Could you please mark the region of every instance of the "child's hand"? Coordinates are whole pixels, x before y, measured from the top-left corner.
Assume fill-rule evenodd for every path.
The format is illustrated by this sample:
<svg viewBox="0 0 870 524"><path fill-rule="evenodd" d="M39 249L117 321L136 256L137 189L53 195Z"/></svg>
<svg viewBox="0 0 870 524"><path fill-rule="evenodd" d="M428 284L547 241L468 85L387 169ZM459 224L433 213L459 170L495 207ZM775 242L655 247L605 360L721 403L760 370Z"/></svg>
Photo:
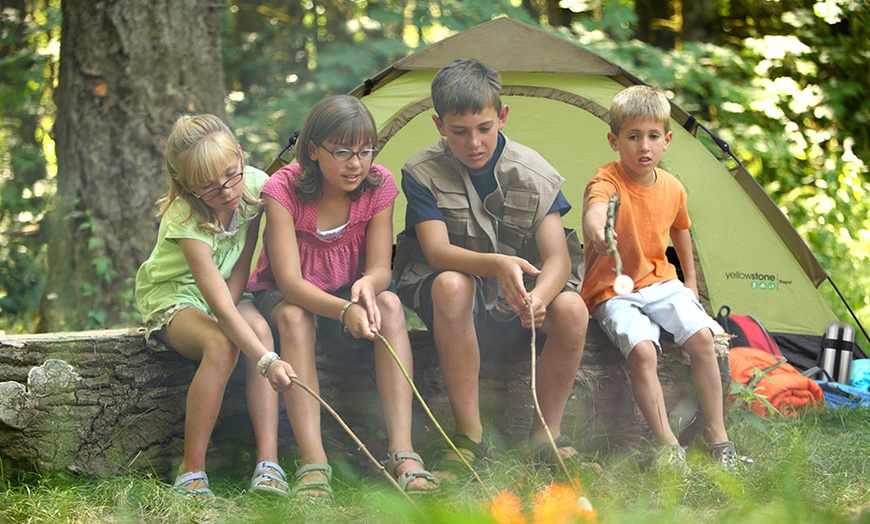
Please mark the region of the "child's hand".
<svg viewBox="0 0 870 524"><path fill-rule="evenodd" d="M356 338L362 338L370 340L374 340L376 331L370 321L368 309L360 303L355 302L352 306L348 308L344 316L345 324L345 328Z"/></svg>
<svg viewBox="0 0 870 524"><path fill-rule="evenodd" d="M519 316L523 327L527 328L531 328L531 320L530 307L531 305L531 310L534 314L535 328L537 329L541 327L546 317L546 305L538 296L533 293L529 293L530 302L526 303Z"/></svg>
<svg viewBox="0 0 870 524"><path fill-rule="evenodd" d="M297 376L291 365L286 361L278 359L271 363L267 371L267 377L273 389L278 392L287 391L293 387L292 379L296 378Z"/></svg>
<svg viewBox="0 0 870 524"><path fill-rule="evenodd" d="M530 297L523 283L523 272L537 277L540 273L540 270L526 260L519 257L511 256L502 256L497 259L496 266L496 276L502 293L511 309L517 314L521 316L523 310L527 309L526 303L530 301Z"/></svg>
<svg viewBox="0 0 870 524"><path fill-rule="evenodd" d="M369 327L372 333L380 331L381 314L377 305L376 294L371 279L364 276L355 282L351 288L351 302L360 305L365 308Z"/></svg>
<svg viewBox="0 0 870 524"><path fill-rule="evenodd" d="M592 239L592 246L595 252L604 255L609 255L609 246L606 240L604 227L597 229ZM617 234L614 230L613 234L614 246L615 248L617 244Z"/></svg>

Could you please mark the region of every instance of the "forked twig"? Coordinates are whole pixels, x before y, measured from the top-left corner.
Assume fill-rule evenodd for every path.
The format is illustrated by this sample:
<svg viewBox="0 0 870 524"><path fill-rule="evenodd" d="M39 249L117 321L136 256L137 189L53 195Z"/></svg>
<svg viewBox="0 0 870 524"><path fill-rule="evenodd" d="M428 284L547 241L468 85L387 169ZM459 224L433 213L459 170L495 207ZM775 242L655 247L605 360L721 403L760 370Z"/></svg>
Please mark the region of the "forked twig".
<svg viewBox="0 0 870 524"><path fill-rule="evenodd" d="M291 378L291 382L301 388L317 400L336 420L339 424L358 446L376 467L388 480L408 501L413 502L409 495L403 490L396 480L376 458L372 455L364 444L357 436L347 425L340 416L323 398L304 383L295 378Z"/></svg>

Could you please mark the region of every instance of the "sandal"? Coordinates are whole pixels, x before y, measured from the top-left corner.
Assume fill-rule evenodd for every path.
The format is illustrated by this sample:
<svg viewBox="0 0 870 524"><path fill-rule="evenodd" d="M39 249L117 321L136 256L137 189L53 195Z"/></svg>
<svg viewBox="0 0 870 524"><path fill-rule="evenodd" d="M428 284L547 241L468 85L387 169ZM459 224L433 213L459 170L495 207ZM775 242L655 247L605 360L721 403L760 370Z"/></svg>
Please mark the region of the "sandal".
<svg viewBox="0 0 870 524"><path fill-rule="evenodd" d="M412 495L431 493L437 491L439 486L439 482L437 478L428 471L425 470L425 465L419 454L412 452L407 452L399 451L388 455L385 467L395 478L401 489L406 493ZM408 485L418 478L422 478L435 485L435 488L431 490L409 490ZM420 469L410 469L397 476L396 471L398 466L408 459L416 462L420 465Z"/></svg>
<svg viewBox="0 0 870 524"><path fill-rule="evenodd" d="M304 494L313 498L325 498L329 500L333 500L333 491L330 485L332 478L332 468L326 463L310 463L299 467L293 476L296 484L290 492L293 497ZM309 474L315 472L320 472L326 477L326 481L322 480L305 481L302 479ZM318 491L326 492L326 496L315 493Z"/></svg>
<svg viewBox="0 0 870 524"><path fill-rule="evenodd" d="M467 475L470 471L467 465L458 457L448 457L449 453L455 455L457 453L451 448L444 451L439 459L433 468L433 472L438 472L442 473L442 479ZM468 462L473 466L489 454L488 449L483 442L478 443L474 441L469 437L465 435L457 434L452 437L451 440L460 453L467 451L471 454L471 458Z"/></svg>
<svg viewBox="0 0 870 524"><path fill-rule="evenodd" d="M288 496L288 492L289 488L284 470L276 463L269 461L261 461L256 467L251 482L250 491L256 492L273 494L284 497ZM276 486L271 484L278 484Z"/></svg>
<svg viewBox="0 0 870 524"><path fill-rule="evenodd" d="M208 487L208 477L204 471L198 471L196 472L188 472L178 475L175 480L173 487L174 491L192 500L201 501L214 499L215 495ZM185 487L198 481L205 486L193 489Z"/></svg>

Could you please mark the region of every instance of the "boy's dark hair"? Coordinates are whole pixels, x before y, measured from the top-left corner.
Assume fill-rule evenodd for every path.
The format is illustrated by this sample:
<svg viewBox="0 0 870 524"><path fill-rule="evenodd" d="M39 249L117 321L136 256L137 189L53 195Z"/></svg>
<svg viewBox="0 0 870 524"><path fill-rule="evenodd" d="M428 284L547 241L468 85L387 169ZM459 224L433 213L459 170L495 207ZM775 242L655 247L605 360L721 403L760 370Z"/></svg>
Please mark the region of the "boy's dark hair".
<svg viewBox="0 0 870 524"><path fill-rule="evenodd" d="M663 124L665 133L670 132L670 104L664 93L650 86L642 85L634 85L619 92L613 97L610 109L610 127L613 134L618 135L625 122L635 118L650 118Z"/></svg>
<svg viewBox="0 0 870 524"><path fill-rule="evenodd" d="M496 71L473 59L458 59L440 69L433 81L431 87L431 93L434 109L439 118L443 118L448 112L459 115L479 113L489 107L501 112L502 104L500 97L501 89L500 75Z"/></svg>

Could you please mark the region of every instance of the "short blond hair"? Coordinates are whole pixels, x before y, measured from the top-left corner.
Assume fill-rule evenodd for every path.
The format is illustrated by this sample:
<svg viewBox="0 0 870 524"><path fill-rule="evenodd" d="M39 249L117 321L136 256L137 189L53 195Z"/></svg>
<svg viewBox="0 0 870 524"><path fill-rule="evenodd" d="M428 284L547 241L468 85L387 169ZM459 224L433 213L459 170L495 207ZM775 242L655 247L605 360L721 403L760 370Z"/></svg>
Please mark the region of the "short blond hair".
<svg viewBox="0 0 870 524"><path fill-rule="evenodd" d="M612 133L617 135L626 121L638 118L647 118L652 119L663 124L666 133L670 131L670 103L665 94L661 91L650 86L642 85L634 85L619 92L613 97L610 109L610 128Z"/></svg>

